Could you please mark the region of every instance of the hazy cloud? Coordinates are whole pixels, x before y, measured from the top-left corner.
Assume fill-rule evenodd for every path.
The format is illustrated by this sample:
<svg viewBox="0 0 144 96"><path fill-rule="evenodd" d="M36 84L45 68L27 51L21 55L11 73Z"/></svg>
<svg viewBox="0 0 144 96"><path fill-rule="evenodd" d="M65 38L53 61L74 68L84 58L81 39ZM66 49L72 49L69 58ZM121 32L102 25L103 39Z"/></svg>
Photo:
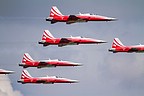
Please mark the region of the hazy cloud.
<svg viewBox="0 0 144 96"><path fill-rule="evenodd" d="M21 92L17 90L13 90L11 83L11 82L7 76L8 75L1 75L0 78L0 96L22 96Z"/></svg>

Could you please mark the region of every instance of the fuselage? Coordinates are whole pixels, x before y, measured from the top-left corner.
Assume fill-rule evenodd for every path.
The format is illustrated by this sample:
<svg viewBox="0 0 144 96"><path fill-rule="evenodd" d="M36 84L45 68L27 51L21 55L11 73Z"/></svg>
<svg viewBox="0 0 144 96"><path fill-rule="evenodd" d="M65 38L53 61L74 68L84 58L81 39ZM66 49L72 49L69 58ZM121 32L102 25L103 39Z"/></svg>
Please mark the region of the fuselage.
<svg viewBox="0 0 144 96"><path fill-rule="evenodd" d="M10 71L2 69L0 69L0 74L10 74L14 73L14 71Z"/></svg>
<svg viewBox="0 0 144 96"><path fill-rule="evenodd" d="M144 52L144 45L136 45L134 46L126 46L114 48L109 49L109 51L116 52L129 52L127 53L136 52Z"/></svg>
<svg viewBox="0 0 144 96"><path fill-rule="evenodd" d="M106 41L93 39L89 38L75 37L71 37L67 38L59 38L49 39L42 42L46 45L72 45L85 44L92 44L96 43L97 44L102 43L106 43ZM41 43L40 43L38 44L43 44Z"/></svg>
<svg viewBox="0 0 144 96"><path fill-rule="evenodd" d="M59 78L55 76L50 76L52 77L41 77L33 78L35 77L25 79L21 79L17 81L20 83L24 83L22 84L27 83L37 83L40 84L38 83L48 84L61 83L75 83L79 82L76 80L72 80L64 78Z"/></svg>
<svg viewBox="0 0 144 96"><path fill-rule="evenodd" d="M51 60L42 60L40 61L31 61L20 64L18 65L21 66L22 66L26 68L29 67L34 67L41 68L46 67L50 67L63 66L81 66L79 65L81 64L67 61Z"/></svg>
<svg viewBox="0 0 144 96"><path fill-rule="evenodd" d="M52 17L49 17L45 20L47 21L62 22L67 22L67 24L69 24L77 22L81 22L96 21L115 21L116 19L117 18L112 18L104 16L97 15L87 14L80 14L76 15L68 15L70 16L65 15Z"/></svg>
<svg viewBox="0 0 144 96"><path fill-rule="evenodd" d="M53 24L57 22L66 22L66 24L70 24L78 22L82 22L95 21L113 21L117 19L113 18L112 18L104 16L96 15L88 13L83 14L81 13L73 15L64 15L60 12L56 6L52 6L51 11L50 9L50 14L48 18L46 18L46 21L51 21L51 24Z"/></svg>

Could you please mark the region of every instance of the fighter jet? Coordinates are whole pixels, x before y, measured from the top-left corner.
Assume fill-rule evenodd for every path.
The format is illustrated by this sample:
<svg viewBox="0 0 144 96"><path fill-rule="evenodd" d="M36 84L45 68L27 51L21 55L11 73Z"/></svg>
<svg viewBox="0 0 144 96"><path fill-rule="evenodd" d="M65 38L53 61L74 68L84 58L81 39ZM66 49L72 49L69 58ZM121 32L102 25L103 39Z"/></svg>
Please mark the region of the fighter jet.
<svg viewBox="0 0 144 96"><path fill-rule="evenodd" d="M24 69L22 72L21 79L16 82L24 84L28 83L41 84L47 84L62 83L78 83L78 81L77 80L73 80L64 78L62 78L55 76L40 77L32 77L27 70Z"/></svg>
<svg viewBox="0 0 144 96"><path fill-rule="evenodd" d="M80 63L76 63L67 61L63 61L56 59L52 60L48 59L50 60L33 60L31 56L27 53L26 52L23 56L22 63L18 65L20 66L23 66L23 68L32 67L42 68L46 67L50 67L63 66L81 66Z"/></svg>
<svg viewBox="0 0 144 96"><path fill-rule="evenodd" d="M50 21L52 25L53 24L57 22L66 22L66 24L70 24L78 22L82 22L95 21L113 21L118 20L116 18L112 18L104 16L96 15L88 13L83 14L81 13L74 15L64 15L60 12L56 6L52 6L50 13L50 16L46 18L46 21Z"/></svg>
<svg viewBox="0 0 144 96"><path fill-rule="evenodd" d="M94 44L107 43L106 41L102 40L93 39L89 38L79 37L81 36L76 37L72 37L71 35L71 37L61 38L56 38L47 30L45 30L42 37L42 41L37 42L40 44L43 44L43 46L54 45L58 45L58 47L62 47L68 45L72 45L87 44Z"/></svg>
<svg viewBox="0 0 144 96"><path fill-rule="evenodd" d="M0 69L0 74L13 74L14 72L15 71L10 71L2 69Z"/></svg>
<svg viewBox="0 0 144 96"><path fill-rule="evenodd" d="M144 45L139 44L141 45L128 46L124 46L121 41L117 38L114 38L112 45L112 47L113 48L109 49L109 51L114 53L121 52L125 52L129 53L136 52L136 53L140 52L144 52Z"/></svg>

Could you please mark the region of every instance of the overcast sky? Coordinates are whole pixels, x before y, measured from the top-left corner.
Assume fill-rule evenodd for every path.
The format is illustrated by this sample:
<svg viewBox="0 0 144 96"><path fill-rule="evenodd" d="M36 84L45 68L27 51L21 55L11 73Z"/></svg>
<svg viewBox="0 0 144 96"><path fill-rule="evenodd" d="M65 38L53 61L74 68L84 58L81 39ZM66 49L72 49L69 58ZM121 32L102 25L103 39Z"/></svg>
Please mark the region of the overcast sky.
<svg viewBox="0 0 144 96"><path fill-rule="evenodd" d="M0 84L0 92L1 96L11 96L9 92L5 91L11 89L9 90L13 91L14 96L44 96L48 95L55 96L144 96L144 53L120 53L114 54L107 51L111 46L114 37L118 37L122 41L124 45L134 45L139 43L144 44L144 14L143 10L144 0L0 0L0 68L11 70L15 71L16 74L8 75L9 78L8 83L4 82L6 77L1 77L1 84L3 84L3 88ZM65 60L82 63L84 65L81 67L45 68L44 69L30 68L27 69L33 77L39 76L54 75L58 76L72 79L76 79L80 81L80 83L74 84L44 84L27 84L23 85L16 82L20 77L22 68L17 65L22 61L22 57L25 52L28 52L32 57L34 59L38 60L51 58L52 59L58 59ZM61 13L66 15L70 14L87 13L92 13L101 15L106 16L118 18L118 21L106 22L98 22L78 23L67 25L64 23L58 23L51 25L50 22L46 22L45 19L49 14L50 10L53 5L57 6ZM74 36L81 36L104 40L109 43L97 45L90 45L68 46L60 48L53 46L43 47L37 43L41 39L43 32L46 28L48 30L56 37L67 37L71 35ZM9 86L9 89L4 87Z"/></svg>

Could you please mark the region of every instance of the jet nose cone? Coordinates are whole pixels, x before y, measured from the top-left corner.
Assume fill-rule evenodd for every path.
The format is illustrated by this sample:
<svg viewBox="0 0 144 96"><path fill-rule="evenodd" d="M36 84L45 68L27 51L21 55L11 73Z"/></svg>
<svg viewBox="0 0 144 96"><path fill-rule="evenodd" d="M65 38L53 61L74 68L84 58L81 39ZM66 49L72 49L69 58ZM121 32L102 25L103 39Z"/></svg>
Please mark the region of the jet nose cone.
<svg viewBox="0 0 144 96"><path fill-rule="evenodd" d="M74 64L76 66L82 66L82 64L80 63L71 63Z"/></svg>
<svg viewBox="0 0 144 96"><path fill-rule="evenodd" d="M72 80L69 82L74 83L79 83L79 81L77 80Z"/></svg>
<svg viewBox="0 0 144 96"><path fill-rule="evenodd" d="M11 75L12 74L16 73L14 71L10 71Z"/></svg>
<svg viewBox="0 0 144 96"><path fill-rule="evenodd" d="M99 40L99 43L107 43L107 41L101 40Z"/></svg>
<svg viewBox="0 0 144 96"><path fill-rule="evenodd" d="M68 64L68 66L82 66L82 64L80 63L78 63L66 61L66 64Z"/></svg>
<svg viewBox="0 0 144 96"><path fill-rule="evenodd" d="M79 63L79 64L76 65L78 66L83 66L83 65Z"/></svg>
<svg viewBox="0 0 144 96"><path fill-rule="evenodd" d="M107 41L103 41L100 43L107 43Z"/></svg>
<svg viewBox="0 0 144 96"><path fill-rule="evenodd" d="M115 21L119 19L116 18L108 18L109 21Z"/></svg>
<svg viewBox="0 0 144 96"><path fill-rule="evenodd" d="M12 71L8 71L5 73L10 74L14 74L16 72Z"/></svg>

